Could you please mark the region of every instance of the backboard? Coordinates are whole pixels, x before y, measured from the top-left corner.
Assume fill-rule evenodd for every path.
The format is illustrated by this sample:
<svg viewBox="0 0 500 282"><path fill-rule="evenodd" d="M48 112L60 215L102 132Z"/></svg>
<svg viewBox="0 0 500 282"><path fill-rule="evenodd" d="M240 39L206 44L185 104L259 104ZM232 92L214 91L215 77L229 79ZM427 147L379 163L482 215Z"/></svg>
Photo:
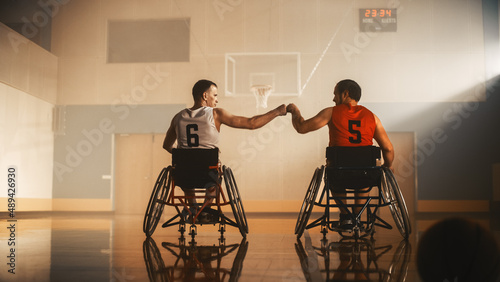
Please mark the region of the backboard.
<svg viewBox="0 0 500 282"><path fill-rule="evenodd" d="M253 85L270 85L273 90L271 96L300 96L301 92L300 65L300 53L296 52L278 52L274 53L226 53L225 60L225 96L249 96L253 95L251 89Z"/></svg>

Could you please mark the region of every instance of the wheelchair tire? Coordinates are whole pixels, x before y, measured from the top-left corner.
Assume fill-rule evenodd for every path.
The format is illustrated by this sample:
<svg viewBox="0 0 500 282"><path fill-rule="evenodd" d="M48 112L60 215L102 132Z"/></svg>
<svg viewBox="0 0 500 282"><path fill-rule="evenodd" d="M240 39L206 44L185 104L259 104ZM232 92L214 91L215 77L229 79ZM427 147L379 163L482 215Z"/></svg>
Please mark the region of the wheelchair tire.
<svg viewBox="0 0 500 282"><path fill-rule="evenodd" d="M165 272L165 266L159 250L155 242L151 237L147 237L143 244L143 257L145 262L148 275L150 281L169 281L169 280Z"/></svg>
<svg viewBox="0 0 500 282"><path fill-rule="evenodd" d="M406 239L408 238L411 232L411 226L408 211L401 191L398 185L394 175L389 168L383 167L383 171L384 173L382 187L384 196L389 205L392 214L395 222L402 236Z"/></svg>
<svg viewBox="0 0 500 282"><path fill-rule="evenodd" d="M324 165L320 168L316 168L305 196L296 224L295 229L295 233L297 236L297 238L300 238L305 230L308 221L312 212L322 179L324 170Z"/></svg>
<svg viewBox="0 0 500 282"><path fill-rule="evenodd" d="M170 188L171 182L171 175L172 167L170 166L166 168L163 168L158 177L151 195L146 211L143 223L143 230L147 237L152 236L161 218L162 214Z"/></svg>
<svg viewBox="0 0 500 282"><path fill-rule="evenodd" d="M411 258L411 244L406 240L402 240L398 246L393 256L389 269L389 277L392 277L391 281L405 281L406 276L408 272L408 269Z"/></svg>
<svg viewBox="0 0 500 282"><path fill-rule="evenodd" d="M236 281L240 278L243 267L243 263L249 246L249 242L246 241L246 238L242 238L241 243L239 244L237 253L235 257L232 265L230 274L228 282L229 281Z"/></svg>
<svg viewBox="0 0 500 282"><path fill-rule="evenodd" d="M237 225L242 236L245 237L248 232L249 232L247 220L241 199L241 197L232 171L229 167L223 166L223 172L226 189L232 211Z"/></svg>

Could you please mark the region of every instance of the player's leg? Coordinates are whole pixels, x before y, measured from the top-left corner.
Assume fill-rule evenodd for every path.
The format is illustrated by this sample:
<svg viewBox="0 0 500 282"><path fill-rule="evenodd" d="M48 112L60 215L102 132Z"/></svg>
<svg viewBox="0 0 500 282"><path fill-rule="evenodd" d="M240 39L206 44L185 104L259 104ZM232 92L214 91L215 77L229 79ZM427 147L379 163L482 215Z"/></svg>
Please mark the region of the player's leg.
<svg viewBox="0 0 500 282"><path fill-rule="evenodd" d="M338 227L345 229L348 229L353 227L354 226L350 213L347 209L347 201L345 198L347 193L343 192L333 192L332 194L334 199L336 203L339 208L340 213L339 216L339 223Z"/></svg>
<svg viewBox="0 0 500 282"><path fill-rule="evenodd" d="M195 193L193 189L183 189L184 193L186 197L186 201L189 206L196 207L197 202L195 197Z"/></svg>
<svg viewBox="0 0 500 282"><path fill-rule="evenodd" d="M203 209L205 210L200 213L199 218L201 223L209 223L213 221L214 216L208 212L205 211L209 209L212 203L216 196L216 187L218 186L213 186L209 188L207 188L205 195L205 200L202 206L202 207L206 207Z"/></svg>
<svg viewBox="0 0 500 282"><path fill-rule="evenodd" d="M353 209L353 211L355 215L359 214L360 211L367 201L367 199L366 199L369 195L369 187L361 189L356 193L355 205Z"/></svg>

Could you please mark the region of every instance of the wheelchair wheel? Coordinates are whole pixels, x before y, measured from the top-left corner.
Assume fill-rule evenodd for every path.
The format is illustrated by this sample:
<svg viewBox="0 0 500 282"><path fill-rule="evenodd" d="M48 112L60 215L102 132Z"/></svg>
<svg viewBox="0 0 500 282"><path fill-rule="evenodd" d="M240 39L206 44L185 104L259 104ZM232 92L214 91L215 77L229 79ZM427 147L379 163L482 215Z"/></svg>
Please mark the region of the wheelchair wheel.
<svg viewBox="0 0 500 282"><path fill-rule="evenodd" d="M407 275L412 251L411 248L411 244L406 240L402 240L394 253L393 258L389 267L389 277L391 277L391 281L405 281L406 275Z"/></svg>
<svg viewBox="0 0 500 282"><path fill-rule="evenodd" d="M296 223L295 230L295 234L297 234L297 238L300 238L305 230L306 227L316 200L317 194L318 193L322 178L324 169L324 165L320 168L316 168L309 186L307 191Z"/></svg>
<svg viewBox="0 0 500 282"><path fill-rule="evenodd" d="M246 241L246 238L243 238L240 244L239 244L237 253L235 257L231 268L230 277L228 281L236 281L240 278L243 267L243 263L247 252L248 250L249 242Z"/></svg>
<svg viewBox="0 0 500 282"><path fill-rule="evenodd" d="M240 232L243 237L246 237L246 234L249 232L248 225L241 198L232 170L228 167L224 166L223 169L224 179L226 187L227 194L232 209L236 224L237 224Z"/></svg>
<svg viewBox="0 0 500 282"><path fill-rule="evenodd" d="M143 244L143 257L145 262L148 275L150 281L169 281L169 280L165 272L165 266L159 250L155 242L151 237L147 237Z"/></svg>
<svg viewBox="0 0 500 282"><path fill-rule="evenodd" d="M154 232L156 228L161 217L166 200L169 193L171 182L171 173L172 167L170 166L163 169L158 177L151 195L146 211L143 223L143 230L146 236L150 237Z"/></svg>
<svg viewBox="0 0 500 282"><path fill-rule="evenodd" d="M383 167L384 175L382 180L383 182L382 184L383 194L385 198L388 203L395 222L402 236L407 239L411 232L411 228L409 216L407 208L402 193L392 172L389 168Z"/></svg>

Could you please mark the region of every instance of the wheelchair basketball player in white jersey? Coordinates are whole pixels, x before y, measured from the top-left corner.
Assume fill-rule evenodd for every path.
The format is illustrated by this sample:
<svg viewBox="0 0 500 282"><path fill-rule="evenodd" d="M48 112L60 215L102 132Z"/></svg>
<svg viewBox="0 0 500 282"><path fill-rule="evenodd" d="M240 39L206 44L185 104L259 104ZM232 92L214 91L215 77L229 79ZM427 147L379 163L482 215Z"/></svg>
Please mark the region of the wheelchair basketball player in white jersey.
<svg viewBox="0 0 500 282"><path fill-rule="evenodd" d="M232 128L251 129L257 129L262 127L277 117L287 115L285 103L266 113L248 118L249 117L236 116L221 108L217 108L218 98L218 87L214 82L207 80L200 80L192 87L192 92L194 103L192 107L184 109L175 115L167 132L163 144L163 148L171 153L176 142L176 148L187 149L193 148L204 149L209 149L218 148L220 128L223 124ZM208 204L212 201L215 196L215 186L207 188L206 197ZM197 207L196 199L189 197L191 207ZM191 189L183 189L186 196L193 196ZM207 215L202 212L201 216L202 220Z"/></svg>

